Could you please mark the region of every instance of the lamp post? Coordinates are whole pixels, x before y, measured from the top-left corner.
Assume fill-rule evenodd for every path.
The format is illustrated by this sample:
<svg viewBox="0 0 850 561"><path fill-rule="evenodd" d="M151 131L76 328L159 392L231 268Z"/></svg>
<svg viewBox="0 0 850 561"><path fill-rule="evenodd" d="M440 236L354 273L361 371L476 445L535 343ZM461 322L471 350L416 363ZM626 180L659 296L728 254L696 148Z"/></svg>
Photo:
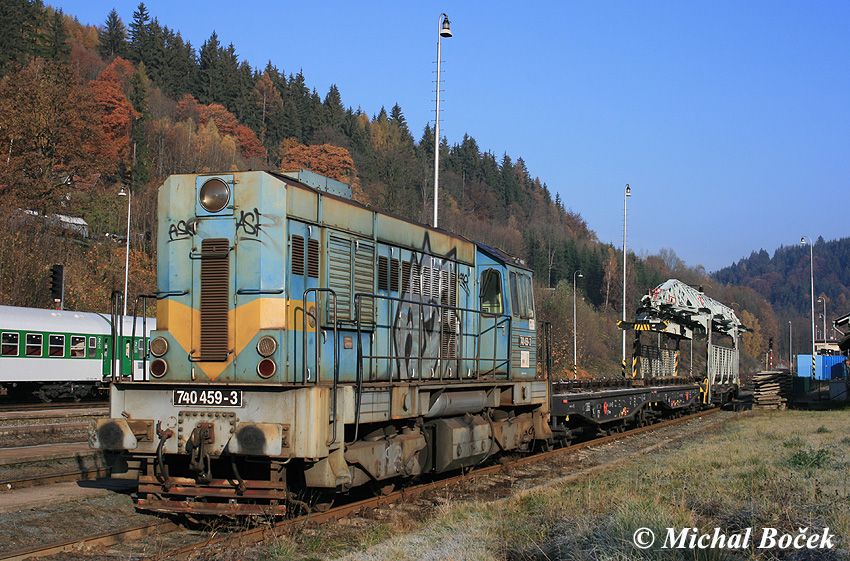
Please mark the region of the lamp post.
<svg viewBox="0 0 850 561"><path fill-rule="evenodd" d="M816 371L815 336L815 324L814 305L815 301L814 292L813 269L813 246L810 239L803 236L800 241L801 245L808 245L810 248L810 267L811 289L811 321L812 343L812 353L811 376L814 380Z"/></svg>
<svg viewBox="0 0 850 561"><path fill-rule="evenodd" d="M573 279L573 321L574 357L574 363L573 367L574 375L574 379L577 379L577 325L576 302L577 285L576 284L576 277L583 278L583 274L578 270L574 272Z"/></svg>
<svg viewBox="0 0 850 561"><path fill-rule="evenodd" d="M817 301L823 303L823 328L822 335L824 342L827 340L826 321L826 301L825 296L820 296Z"/></svg>
<svg viewBox="0 0 850 561"><path fill-rule="evenodd" d="M794 370L793 367L793 332L792 323L789 319L788 323L789 329L789 370L792 374Z"/></svg>
<svg viewBox="0 0 850 561"><path fill-rule="evenodd" d="M132 193L130 189L122 186L118 194L119 196L124 197L126 196L128 200L127 215L126 239L125 262L124 296L123 297L123 316L127 315L128 278L129 268L130 229L131 204L132 198Z"/></svg>
<svg viewBox="0 0 850 561"><path fill-rule="evenodd" d="M624 217L623 240L623 288L622 311L622 320L625 325L626 319L626 294L627 272L626 268L627 264L627 201L631 194L630 184L626 184L624 192ZM626 331L623 329L622 338L622 376L626 378Z"/></svg>
<svg viewBox="0 0 850 561"><path fill-rule="evenodd" d="M438 29L437 54L436 95L436 107L434 145L434 207L433 226L438 228L438 196L439 174L440 122L440 96L441 74L441 38L452 38L449 19L445 13L441 13L439 20Z"/></svg>

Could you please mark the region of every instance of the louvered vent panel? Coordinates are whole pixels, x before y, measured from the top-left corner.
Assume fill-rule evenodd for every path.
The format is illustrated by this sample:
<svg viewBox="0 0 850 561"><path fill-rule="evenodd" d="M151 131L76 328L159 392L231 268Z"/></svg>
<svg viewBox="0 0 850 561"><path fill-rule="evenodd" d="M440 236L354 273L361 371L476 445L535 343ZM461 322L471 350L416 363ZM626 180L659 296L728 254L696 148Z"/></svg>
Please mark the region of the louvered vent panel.
<svg viewBox="0 0 850 561"><path fill-rule="evenodd" d="M319 258L320 248L318 239L311 238L308 240L307 263L307 269L309 277L318 279L319 275Z"/></svg>
<svg viewBox="0 0 850 561"><path fill-rule="evenodd" d="M399 291L399 259L390 259L390 290L395 292Z"/></svg>
<svg viewBox="0 0 850 561"><path fill-rule="evenodd" d="M442 305L450 308L443 308L442 317L442 342L441 357L448 359L452 359L457 358L457 327L458 317L456 311L453 309L457 307L457 274L454 272L444 270L440 272L441 276L440 281L440 301Z"/></svg>
<svg viewBox="0 0 850 561"><path fill-rule="evenodd" d="M389 290L389 273L388 268L389 266L387 257L379 256L378 259L378 290Z"/></svg>
<svg viewBox="0 0 850 561"><path fill-rule="evenodd" d="M328 242L328 287L335 291L337 299L337 319L347 321L352 319L351 308L351 290L352 286L351 277L351 266L352 262L351 241L347 239L330 236ZM331 303L329 299L327 309L327 320L332 321Z"/></svg>
<svg viewBox="0 0 850 561"><path fill-rule="evenodd" d="M226 361L229 350L228 346L229 276L229 240L219 239L204 239L202 243L200 312L201 332L201 357L206 361Z"/></svg>
<svg viewBox="0 0 850 561"><path fill-rule="evenodd" d="M375 245L361 241L356 244L354 267L354 294L374 294L375 290ZM374 323L374 298L361 297L358 321L365 323Z"/></svg>
<svg viewBox="0 0 850 561"><path fill-rule="evenodd" d="M293 235L291 241L292 249L291 270L294 275L304 275L304 237Z"/></svg>
<svg viewBox="0 0 850 561"><path fill-rule="evenodd" d="M420 285L421 289L421 294L427 297L431 295L432 287L432 272L430 267L420 266L419 271L419 277L421 281Z"/></svg>
<svg viewBox="0 0 850 561"><path fill-rule="evenodd" d="M408 260L402 263L402 294L408 294L411 290L411 264Z"/></svg>

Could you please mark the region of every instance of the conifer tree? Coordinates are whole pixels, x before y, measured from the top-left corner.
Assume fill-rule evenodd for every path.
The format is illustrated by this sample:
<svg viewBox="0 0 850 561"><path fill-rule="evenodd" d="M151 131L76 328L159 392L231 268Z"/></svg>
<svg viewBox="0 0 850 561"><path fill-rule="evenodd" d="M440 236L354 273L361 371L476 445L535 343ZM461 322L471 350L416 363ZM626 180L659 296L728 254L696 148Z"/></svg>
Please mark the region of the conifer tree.
<svg viewBox="0 0 850 561"><path fill-rule="evenodd" d="M105 23L99 32L99 39L98 52L103 58L110 59L119 56L126 57L128 48L126 27L114 7L108 15Z"/></svg>
<svg viewBox="0 0 850 561"><path fill-rule="evenodd" d="M43 55L45 39L42 32L47 15L43 2L39 0L5 0L0 3L0 77L12 69L22 67L32 56Z"/></svg>
<svg viewBox="0 0 850 561"><path fill-rule="evenodd" d="M67 41L68 37L64 22L64 13L60 10L55 10L51 19L46 40L46 51L45 53L47 57L61 63L67 63L70 57L70 47Z"/></svg>
<svg viewBox="0 0 850 561"><path fill-rule="evenodd" d="M135 62L144 61L148 53L150 29L150 16L144 3L141 1L133 15L133 19L129 27L129 59Z"/></svg>

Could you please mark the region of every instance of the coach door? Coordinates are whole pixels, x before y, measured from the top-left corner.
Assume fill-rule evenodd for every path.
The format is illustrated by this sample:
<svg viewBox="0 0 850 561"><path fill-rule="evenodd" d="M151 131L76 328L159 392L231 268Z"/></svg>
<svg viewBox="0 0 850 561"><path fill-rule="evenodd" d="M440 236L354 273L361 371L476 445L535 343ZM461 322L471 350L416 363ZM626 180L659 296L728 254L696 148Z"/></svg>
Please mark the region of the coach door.
<svg viewBox="0 0 850 561"><path fill-rule="evenodd" d="M479 375L506 374L508 370L508 340L510 328L510 318L506 315L505 288L505 267L492 261L479 263L478 270L479 304L479 347L478 351L479 367Z"/></svg>

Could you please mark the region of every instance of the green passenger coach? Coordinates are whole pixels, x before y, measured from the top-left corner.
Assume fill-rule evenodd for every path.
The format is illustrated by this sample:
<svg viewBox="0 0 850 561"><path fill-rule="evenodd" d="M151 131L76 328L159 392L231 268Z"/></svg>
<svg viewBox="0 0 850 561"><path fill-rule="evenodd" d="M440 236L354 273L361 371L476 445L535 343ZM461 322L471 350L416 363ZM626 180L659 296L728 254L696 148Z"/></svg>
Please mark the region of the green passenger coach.
<svg viewBox="0 0 850 561"><path fill-rule="evenodd" d="M0 395L34 395L46 402L56 399L81 399L96 396L99 390L108 383L114 366L121 377L140 379L143 375L143 365L147 348L146 338L142 336L142 321L136 320L136 337L133 337L133 320L126 317L116 345L112 341L112 330L109 316L93 313L5 306L0 306ZM155 319L147 320L147 330L155 329ZM113 366L113 354L119 355ZM114 354L116 348L122 350Z"/></svg>

